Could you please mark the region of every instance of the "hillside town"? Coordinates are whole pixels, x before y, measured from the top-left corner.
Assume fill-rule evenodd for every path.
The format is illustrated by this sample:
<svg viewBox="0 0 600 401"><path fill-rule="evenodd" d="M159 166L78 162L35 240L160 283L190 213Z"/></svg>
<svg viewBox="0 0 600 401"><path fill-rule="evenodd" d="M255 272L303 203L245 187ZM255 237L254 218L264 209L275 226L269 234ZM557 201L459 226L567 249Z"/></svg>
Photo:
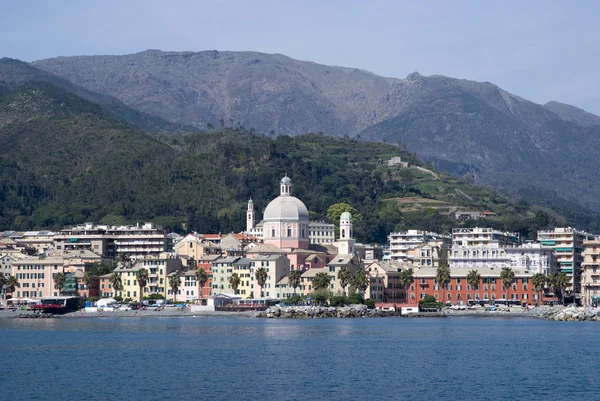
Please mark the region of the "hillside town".
<svg viewBox="0 0 600 401"><path fill-rule="evenodd" d="M59 231L0 232L0 276L2 287L2 306L32 303L59 297L74 296L90 299L112 298L128 302L160 299L204 305L230 303L253 305L259 302L316 299L319 292L327 299L357 292L375 306L383 308L416 305L430 295L438 302L467 307L477 305L531 306L558 302L572 304L596 305L600 299L600 238L572 227L561 227L537 232L537 241L522 241L517 234L484 227L452 229L450 234L411 230L390 233L386 245L357 243L353 237L353 216L347 210L341 213L337 224L310 220L308 210L302 201L292 195L292 180L286 175L279 184L279 195L267 205L260 221L253 200L248 200L245 230L239 233L168 233L150 222L132 226L112 226L89 223L65 228Z"/></svg>

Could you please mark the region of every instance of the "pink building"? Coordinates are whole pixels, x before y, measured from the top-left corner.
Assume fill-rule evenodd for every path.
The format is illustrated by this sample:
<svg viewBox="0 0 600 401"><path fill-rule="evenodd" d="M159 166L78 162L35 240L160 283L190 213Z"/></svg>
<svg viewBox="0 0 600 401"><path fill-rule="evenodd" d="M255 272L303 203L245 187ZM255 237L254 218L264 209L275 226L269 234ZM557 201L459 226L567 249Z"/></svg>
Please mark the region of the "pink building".
<svg viewBox="0 0 600 401"><path fill-rule="evenodd" d="M290 251L297 248L304 249L309 249L309 215L306 206L297 198L291 195L292 180L286 175L281 181L280 186L280 196L271 201L266 208L263 217L263 238L265 244L275 245L285 251Z"/></svg>

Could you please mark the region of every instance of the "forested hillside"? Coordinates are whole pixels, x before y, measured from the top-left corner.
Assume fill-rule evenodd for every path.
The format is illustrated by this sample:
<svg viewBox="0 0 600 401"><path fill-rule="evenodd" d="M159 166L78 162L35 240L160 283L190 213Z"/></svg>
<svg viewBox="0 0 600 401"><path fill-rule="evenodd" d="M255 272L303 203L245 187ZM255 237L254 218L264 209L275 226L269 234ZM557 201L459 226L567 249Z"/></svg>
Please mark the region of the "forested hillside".
<svg viewBox="0 0 600 401"><path fill-rule="evenodd" d="M384 141L394 144L401 143L440 170L463 176L472 175L475 182L500 189L504 193L557 207L576 221L600 207L600 192L594 183L600 180L600 163L595 151L600 145L600 118L571 106L552 103L543 106L508 92L489 82L479 82L436 75L423 76L415 72L403 79L382 77L362 70L298 61L282 55L251 52L168 52L149 50L131 55L64 57L35 61L33 65L89 90L113 97L132 108L170 121L204 128L243 127L267 134L298 134L318 132L337 137L359 137L363 140Z"/></svg>
<svg viewBox="0 0 600 401"><path fill-rule="evenodd" d="M473 186L453 177L427 170L428 166L401 148L392 145L331 138L318 134L272 138L244 131L227 130L206 134L188 134L162 142L120 121L99 106L47 83L30 83L16 89L0 88L0 228L9 229L56 228L86 221L117 223L150 220L174 230L196 230L202 232L230 232L244 229L246 201L252 196L260 213L278 193L278 182L286 171L293 180L295 195L304 201L314 219L326 219L326 211L333 204L343 202L355 207L364 217L355 223L358 240L384 242L390 230L413 228L447 231L458 224L447 213L457 207L492 210L500 217L485 222L499 228L520 231L527 237L535 229L566 221L550 210L512 202L496 193ZM388 166L387 161L395 155L410 163L410 167Z"/></svg>

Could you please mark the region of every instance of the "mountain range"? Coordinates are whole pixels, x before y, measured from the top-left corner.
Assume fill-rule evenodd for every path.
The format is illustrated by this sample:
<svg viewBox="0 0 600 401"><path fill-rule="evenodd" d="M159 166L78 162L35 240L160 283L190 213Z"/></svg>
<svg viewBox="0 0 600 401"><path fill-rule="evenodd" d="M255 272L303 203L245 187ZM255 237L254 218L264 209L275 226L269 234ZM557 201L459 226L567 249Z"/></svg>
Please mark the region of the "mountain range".
<svg viewBox="0 0 600 401"><path fill-rule="evenodd" d="M488 82L477 82L440 76L423 76L415 72L402 79L381 77L359 69L329 66L296 60L282 55L251 52L168 52L149 50L133 55L64 57L36 61L31 65L93 92L118 100L128 107L174 124L206 129L239 127L273 135L318 132L337 137L349 137L400 144L443 171L472 176L475 181L536 202L557 207L567 214L578 214L600 207L600 193L593 183L599 181L600 163L595 154L600 136L600 117L568 105L552 102L540 105L512 94Z"/></svg>
<svg viewBox="0 0 600 401"><path fill-rule="evenodd" d="M285 56L248 52L167 52L150 50L132 55L61 57L28 63L8 59L0 59L0 90L12 90L28 83L41 82L99 106L105 118L111 118L150 133L164 144L190 131L201 132L229 128L266 134L272 137L316 132L346 140L384 141L414 153L438 169L463 176L534 204L551 207L575 222L589 222L596 219L594 209L600 206L600 196L594 183L599 179L599 163L594 155L600 132L599 117L572 106L556 102L539 105L509 93L490 83L455 79L442 76L423 76L416 72L403 79L381 77L359 69L329 66L295 60ZM9 122L10 113L3 113L0 117Z"/></svg>

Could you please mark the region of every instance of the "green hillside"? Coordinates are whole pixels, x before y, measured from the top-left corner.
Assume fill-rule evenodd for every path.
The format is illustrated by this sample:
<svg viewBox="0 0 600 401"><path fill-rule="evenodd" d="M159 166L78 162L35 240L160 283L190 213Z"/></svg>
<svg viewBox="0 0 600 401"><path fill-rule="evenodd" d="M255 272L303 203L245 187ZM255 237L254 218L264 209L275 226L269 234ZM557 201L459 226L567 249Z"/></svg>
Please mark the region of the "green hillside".
<svg viewBox="0 0 600 401"><path fill-rule="evenodd" d="M278 193L278 183L285 172L293 179L293 194L303 200L314 219L326 219L327 208L336 203L348 203L360 211L364 219L356 222L355 234L360 241L385 242L389 231L410 228L446 231L459 224L447 214L456 207L495 211L499 216L482 223L532 236L536 229L567 222L551 210L512 201L494 192L480 188L448 175L416 168L432 168L397 146L310 134L293 137L280 136L275 139L244 131L225 130L206 134L189 134L162 142L118 120L95 104L46 83L30 83L18 89L0 89L0 229L59 228L66 225L88 221L114 223L150 220L174 230L195 230L201 232L222 232L239 231L245 228L245 209L247 200L252 197L260 213ZM410 168L387 165L387 161L395 155L410 163Z"/></svg>

